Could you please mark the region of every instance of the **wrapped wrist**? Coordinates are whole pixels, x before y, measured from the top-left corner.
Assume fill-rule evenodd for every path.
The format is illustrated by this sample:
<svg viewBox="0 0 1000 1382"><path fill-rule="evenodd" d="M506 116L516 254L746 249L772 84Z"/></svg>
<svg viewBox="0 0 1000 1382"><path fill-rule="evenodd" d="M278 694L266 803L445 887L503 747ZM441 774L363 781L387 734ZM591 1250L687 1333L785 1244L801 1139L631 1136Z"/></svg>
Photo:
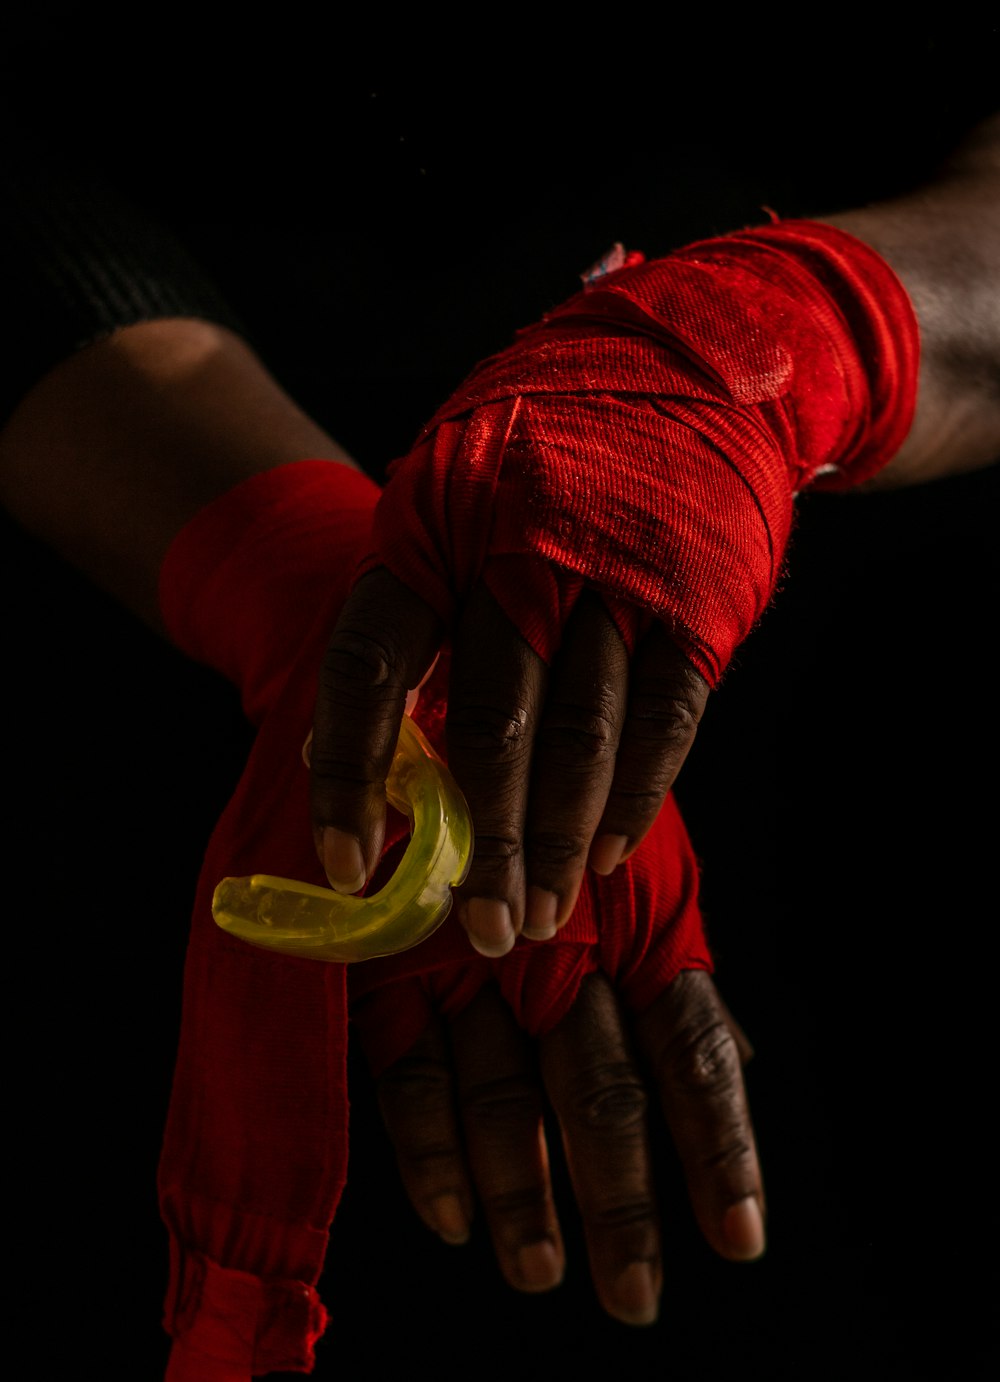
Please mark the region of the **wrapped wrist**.
<svg viewBox="0 0 1000 1382"><path fill-rule="evenodd" d="M159 574L160 609L171 641L192 658L216 669L240 689L246 714L258 724L273 701L316 617L332 603L343 602L380 490L366 474L340 462L306 459L254 475L206 506L182 529L169 548Z"/></svg>
<svg viewBox="0 0 1000 1382"><path fill-rule="evenodd" d="M846 233L817 223L792 222L701 242L659 260L626 267L599 278L479 366L425 427L411 452L393 465L375 516L372 545L358 572L382 563L431 601L445 621L474 582L483 580L537 653L549 661L577 592L587 583L602 594L629 642L628 619L659 618L709 685L717 685L731 657L766 608L780 578L797 492L809 485L840 489L865 479L894 456L913 420L919 347L915 315L899 280L872 250Z"/></svg>
<svg viewBox="0 0 1000 1382"><path fill-rule="evenodd" d="M685 351L708 376L721 382L736 408L759 409L783 440L781 455L795 493L817 483L828 489L845 489L866 479L894 457L910 429L915 408L919 345L918 323L907 293L893 271L873 249L845 231L818 222L793 220L693 243L663 259L600 279L547 317L549 323L580 317L635 328Z"/></svg>

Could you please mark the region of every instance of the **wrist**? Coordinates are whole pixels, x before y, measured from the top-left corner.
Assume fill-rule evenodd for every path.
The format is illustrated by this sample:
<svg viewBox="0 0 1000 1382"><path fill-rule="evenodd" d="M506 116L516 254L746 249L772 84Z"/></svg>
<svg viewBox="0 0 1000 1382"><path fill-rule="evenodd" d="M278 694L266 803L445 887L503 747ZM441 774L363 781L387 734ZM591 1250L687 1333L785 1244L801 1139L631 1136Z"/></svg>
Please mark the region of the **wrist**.
<svg viewBox="0 0 1000 1382"><path fill-rule="evenodd" d="M920 341L916 315L903 283L880 253L844 228L811 220L789 220L692 243L660 259L597 279L546 319L555 327L561 320L586 319L632 329L687 355L724 393L718 396L733 417L739 414L770 439L757 457L778 487L786 479L793 494L813 485L841 490L861 484L888 464L904 443L914 418ZM748 475L753 491L760 496L759 482Z"/></svg>
<svg viewBox="0 0 1000 1382"><path fill-rule="evenodd" d="M359 556L368 539L379 487L357 468L322 458L294 460L248 477L200 509L171 541L159 572L158 601L164 628L172 643L195 660L214 668L239 688L248 718L258 724L274 699L318 618L327 618L344 602Z"/></svg>

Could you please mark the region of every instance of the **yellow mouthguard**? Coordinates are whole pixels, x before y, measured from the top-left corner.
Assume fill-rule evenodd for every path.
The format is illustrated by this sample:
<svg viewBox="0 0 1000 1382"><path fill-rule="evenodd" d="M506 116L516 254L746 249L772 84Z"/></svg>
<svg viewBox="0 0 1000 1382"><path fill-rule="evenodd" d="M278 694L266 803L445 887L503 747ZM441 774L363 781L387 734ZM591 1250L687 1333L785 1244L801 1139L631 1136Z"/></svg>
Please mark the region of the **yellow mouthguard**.
<svg viewBox="0 0 1000 1382"><path fill-rule="evenodd" d="M404 951L425 940L444 920L452 906L452 889L467 877L474 835L466 801L449 771L409 715L404 715L386 787L388 801L409 818L412 835L399 865L384 887L370 897L348 896L323 887L265 874L223 879L215 890L212 908L214 921L223 929L253 945L303 957L347 963Z"/></svg>

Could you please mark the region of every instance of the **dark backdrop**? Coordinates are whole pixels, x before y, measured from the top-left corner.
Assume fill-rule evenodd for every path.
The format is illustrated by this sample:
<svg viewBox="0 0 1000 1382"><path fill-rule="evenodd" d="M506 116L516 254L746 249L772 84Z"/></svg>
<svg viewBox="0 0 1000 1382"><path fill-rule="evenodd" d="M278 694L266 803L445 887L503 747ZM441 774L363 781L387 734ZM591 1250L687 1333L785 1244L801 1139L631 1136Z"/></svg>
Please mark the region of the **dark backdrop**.
<svg viewBox="0 0 1000 1382"><path fill-rule="evenodd" d="M677 793L704 866L704 902L722 990L757 1048L748 1075L770 1200L770 1251L748 1268L717 1262L695 1234L668 1147L662 1146L668 1277L660 1324L638 1332L607 1321L596 1307L567 1200L571 1262L565 1286L547 1298L520 1297L503 1287L481 1234L462 1251L437 1245L404 1203L361 1064L355 1061L351 1174L321 1289L334 1321L320 1346L317 1378L379 1379L416 1366L440 1378L604 1376L697 1380L986 1378L996 1365L993 1139L995 993L988 950L996 920L996 470L892 495L803 500L784 588L714 696ZM978 20L879 38L857 18L802 34L713 12L701 22L573 12L544 26L535 10L443 19L379 11L344 23L293 3L271 12L177 5L141 19L89 6L48 7L6 35L5 108L28 128L101 165L182 235L221 284L279 378L377 477L474 362L577 287L577 275L617 238L653 256L694 237L781 215L822 214L903 188L996 100L997 26ZM187 918L204 843L237 778L250 740L233 690L160 643L54 557L6 522L7 736L10 1144L17 1308L30 1324L33 1359L23 1377L90 1376L158 1382L167 1348L159 1323L167 1250L156 1207L155 1168L173 1058Z"/></svg>

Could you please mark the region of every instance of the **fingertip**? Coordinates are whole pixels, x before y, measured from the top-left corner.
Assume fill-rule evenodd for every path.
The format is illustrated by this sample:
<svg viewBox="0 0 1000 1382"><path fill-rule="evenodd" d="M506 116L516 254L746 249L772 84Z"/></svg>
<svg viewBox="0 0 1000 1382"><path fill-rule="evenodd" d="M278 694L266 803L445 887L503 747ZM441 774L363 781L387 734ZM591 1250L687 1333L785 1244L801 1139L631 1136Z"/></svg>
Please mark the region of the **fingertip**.
<svg viewBox="0 0 1000 1382"><path fill-rule="evenodd" d="M595 837L590 849L588 862L593 871L603 876L610 875L622 860L629 842L628 836L620 834L603 834Z"/></svg>
<svg viewBox="0 0 1000 1382"><path fill-rule="evenodd" d="M628 1265L611 1287L606 1304L610 1314L621 1322L633 1326L647 1326L655 1323L659 1314L659 1288L658 1273L651 1262L637 1261Z"/></svg>
<svg viewBox="0 0 1000 1382"><path fill-rule="evenodd" d="M427 1217L430 1225L446 1244L454 1246L466 1245L470 1237L469 1216L460 1196L453 1192L445 1192L438 1195L427 1208Z"/></svg>
<svg viewBox="0 0 1000 1382"><path fill-rule="evenodd" d="M553 926L546 928L539 928L531 927L526 924L522 930L521 934L524 939L536 942L542 942L550 940L557 934L559 928Z"/></svg>
<svg viewBox="0 0 1000 1382"><path fill-rule="evenodd" d="M534 1243L526 1244L519 1249L516 1256L519 1289L532 1293L549 1291L561 1284L564 1275L565 1261L560 1247L547 1238Z"/></svg>
<svg viewBox="0 0 1000 1382"><path fill-rule="evenodd" d="M500 958L513 948L516 938L509 905L500 899L487 897L473 897L464 904L462 920L472 945L485 958Z"/></svg>
<svg viewBox="0 0 1000 1382"><path fill-rule="evenodd" d="M527 888L524 926L522 932L527 938L537 940L549 939L556 934L560 900L557 894L533 884Z"/></svg>
<svg viewBox="0 0 1000 1382"><path fill-rule="evenodd" d="M367 874L364 858L359 839L351 834L333 827L324 827L320 834L320 859L331 888L339 893L355 894L363 888L367 880Z"/></svg>
<svg viewBox="0 0 1000 1382"><path fill-rule="evenodd" d="M729 1257L739 1261L752 1261L763 1255L766 1245L766 1240L762 1213L757 1198L751 1195L730 1206L724 1213L722 1221L722 1233Z"/></svg>

